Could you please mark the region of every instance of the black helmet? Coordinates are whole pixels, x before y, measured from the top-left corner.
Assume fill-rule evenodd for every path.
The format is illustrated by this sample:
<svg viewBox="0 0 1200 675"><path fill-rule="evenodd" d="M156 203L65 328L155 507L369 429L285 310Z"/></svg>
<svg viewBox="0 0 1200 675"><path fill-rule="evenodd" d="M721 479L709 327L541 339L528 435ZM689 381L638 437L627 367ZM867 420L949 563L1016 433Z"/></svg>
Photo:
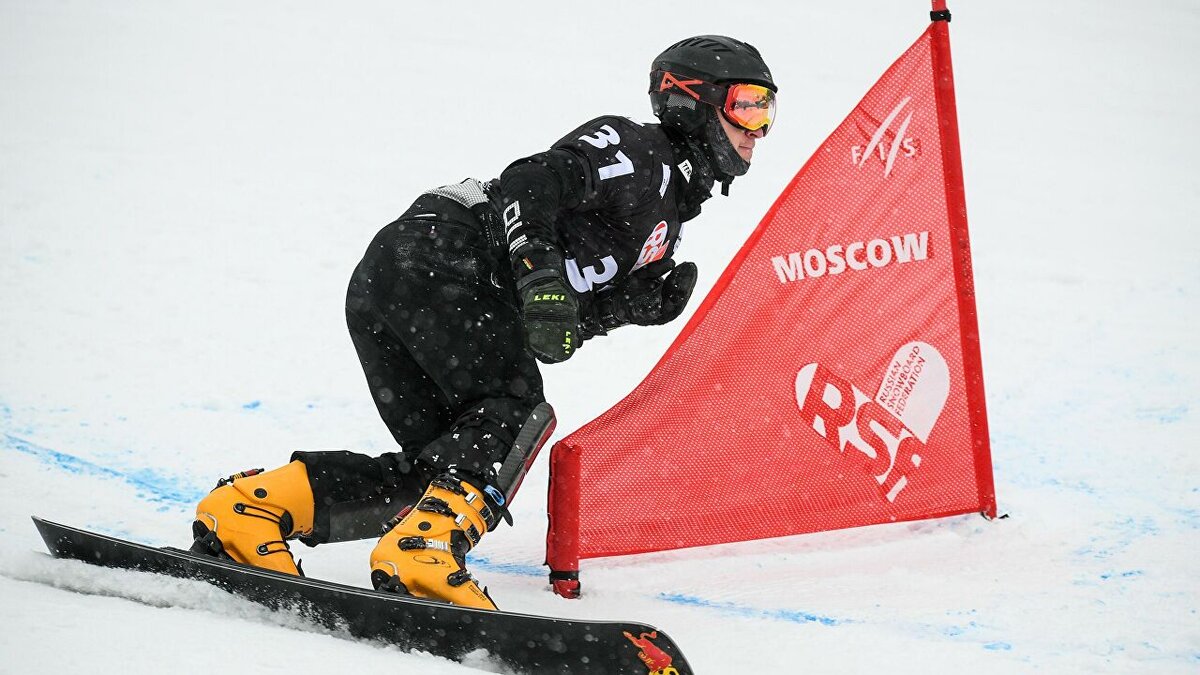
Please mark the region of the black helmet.
<svg viewBox="0 0 1200 675"><path fill-rule="evenodd" d="M669 47L653 60L651 69L649 90L653 111L665 126L672 127L690 136L696 134L711 116L693 92L698 86L686 88L678 86L697 80L707 86L734 83L760 84L776 93L777 89L768 67L755 47L742 41L720 35L704 35L685 39Z"/></svg>

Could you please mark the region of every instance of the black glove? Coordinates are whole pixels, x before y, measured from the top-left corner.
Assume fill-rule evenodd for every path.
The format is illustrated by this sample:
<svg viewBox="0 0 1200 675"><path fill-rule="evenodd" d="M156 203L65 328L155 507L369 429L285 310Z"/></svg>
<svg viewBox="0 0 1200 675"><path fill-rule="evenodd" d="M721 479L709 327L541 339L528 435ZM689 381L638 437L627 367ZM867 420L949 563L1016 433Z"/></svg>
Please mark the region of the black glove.
<svg viewBox="0 0 1200 675"><path fill-rule="evenodd" d="M545 363L559 363L571 357L581 341L578 300L562 278L563 261L560 252L547 248L530 248L517 253L514 257L517 290L522 306L522 316L530 350L537 359Z"/></svg>
<svg viewBox="0 0 1200 675"><path fill-rule="evenodd" d="M623 283L612 289L599 293L593 307L593 315L585 322L590 334L603 334L608 330L627 324L644 325L661 325L678 318L685 308L696 283L698 274L696 265L688 261L677 266L673 260L667 259L649 265L631 274Z"/></svg>

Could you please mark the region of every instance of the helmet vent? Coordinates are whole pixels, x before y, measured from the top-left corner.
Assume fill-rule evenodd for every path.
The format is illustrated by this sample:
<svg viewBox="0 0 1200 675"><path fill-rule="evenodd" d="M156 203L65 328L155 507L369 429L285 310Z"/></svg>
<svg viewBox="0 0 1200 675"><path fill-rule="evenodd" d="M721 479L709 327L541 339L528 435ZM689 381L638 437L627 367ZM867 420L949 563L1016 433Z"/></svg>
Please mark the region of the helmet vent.
<svg viewBox="0 0 1200 675"><path fill-rule="evenodd" d="M696 101L689 97L672 92L668 94L667 105L683 107L690 109L696 109Z"/></svg>
<svg viewBox="0 0 1200 675"><path fill-rule="evenodd" d="M719 54L732 54L736 51L728 45L720 41L704 36L698 36L683 40L669 47L667 51L687 47L692 47L709 51ZM756 57L761 58L760 52L750 44L729 38L725 38L740 47L744 48L750 52Z"/></svg>
<svg viewBox="0 0 1200 675"><path fill-rule="evenodd" d="M685 47L692 47L720 53L733 53L731 49L718 41L704 37L694 37L683 40L677 43L668 49L673 49Z"/></svg>

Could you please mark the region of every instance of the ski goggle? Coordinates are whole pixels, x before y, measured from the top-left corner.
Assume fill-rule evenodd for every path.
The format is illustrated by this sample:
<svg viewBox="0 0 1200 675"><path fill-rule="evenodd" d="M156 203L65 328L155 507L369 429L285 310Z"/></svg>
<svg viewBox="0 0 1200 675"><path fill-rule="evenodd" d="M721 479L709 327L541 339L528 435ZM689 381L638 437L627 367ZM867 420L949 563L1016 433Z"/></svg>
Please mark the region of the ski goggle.
<svg viewBox="0 0 1200 675"><path fill-rule="evenodd" d="M763 129L765 134L774 119L776 108L775 93L766 87L754 84L734 84L729 87L722 110L727 120L738 127L750 131Z"/></svg>
<svg viewBox="0 0 1200 675"><path fill-rule="evenodd" d="M698 79L683 79L668 71L659 71L661 75L657 91L662 92L675 90L719 109L731 124L748 131L762 130L765 136L773 122L776 110L776 93L769 88L758 84L738 83L727 85L711 84Z"/></svg>

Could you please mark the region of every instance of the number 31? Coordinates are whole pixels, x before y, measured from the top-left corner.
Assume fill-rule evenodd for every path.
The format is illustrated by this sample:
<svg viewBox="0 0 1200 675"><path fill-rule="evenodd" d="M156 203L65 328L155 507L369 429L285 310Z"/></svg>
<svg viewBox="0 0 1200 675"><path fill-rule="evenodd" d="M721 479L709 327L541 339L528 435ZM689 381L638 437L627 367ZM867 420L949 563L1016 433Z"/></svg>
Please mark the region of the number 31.
<svg viewBox="0 0 1200 675"><path fill-rule="evenodd" d="M610 125L606 124L600 127L600 131L592 135L583 135L578 139L588 143L599 150L611 145L619 145L620 137L616 130ZM615 155L616 163L598 168L598 173L601 180L612 178L633 173L634 169L631 161L623 152L618 150Z"/></svg>

